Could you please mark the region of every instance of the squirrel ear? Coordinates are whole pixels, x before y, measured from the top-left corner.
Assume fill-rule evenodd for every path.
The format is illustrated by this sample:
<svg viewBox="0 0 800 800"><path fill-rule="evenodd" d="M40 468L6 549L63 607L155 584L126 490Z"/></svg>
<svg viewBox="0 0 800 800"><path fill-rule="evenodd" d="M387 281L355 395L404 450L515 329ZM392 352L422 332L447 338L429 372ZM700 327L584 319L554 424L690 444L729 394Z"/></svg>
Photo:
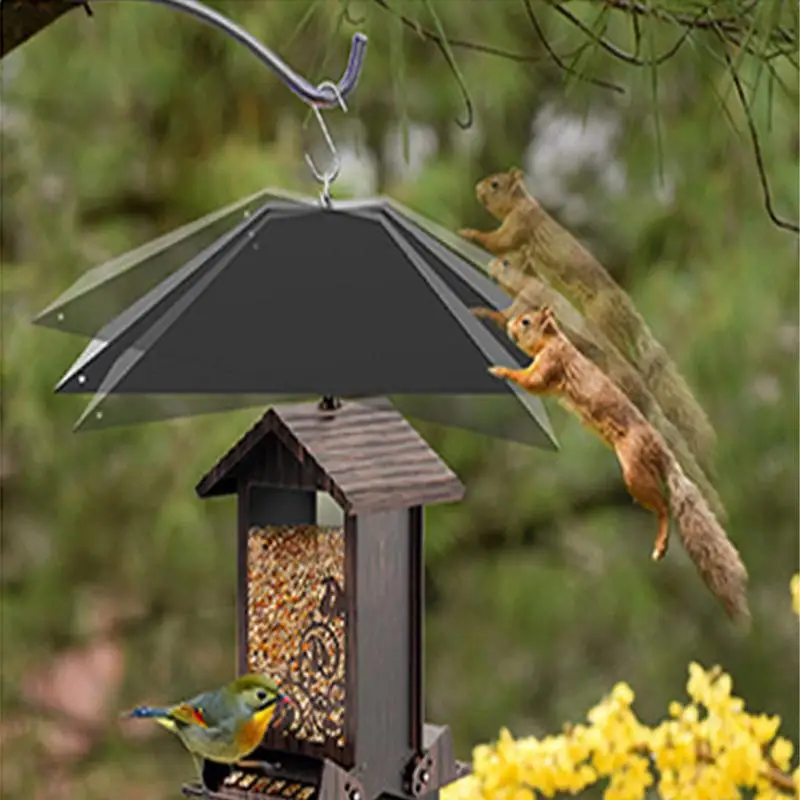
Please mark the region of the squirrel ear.
<svg viewBox="0 0 800 800"><path fill-rule="evenodd" d="M509 174L515 181L519 181L524 179L524 174L520 168L516 167L512 167Z"/></svg>
<svg viewBox="0 0 800 800"><path fill-rule="evenodd" d="M545 305L540 309L541 329L544 333L551 334L557 333L558 329L554 312L551 307Z"/></svg>

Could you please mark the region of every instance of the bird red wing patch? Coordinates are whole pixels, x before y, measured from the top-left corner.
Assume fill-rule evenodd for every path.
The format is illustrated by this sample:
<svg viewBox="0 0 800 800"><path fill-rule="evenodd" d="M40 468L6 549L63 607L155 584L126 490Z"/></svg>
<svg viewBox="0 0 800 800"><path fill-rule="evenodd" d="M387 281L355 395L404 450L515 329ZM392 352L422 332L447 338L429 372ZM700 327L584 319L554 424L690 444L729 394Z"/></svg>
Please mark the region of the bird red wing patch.
<svg viewBox="0 0 800 800"><path fill-rule="evenodd" d="M170 716L177 721L187 724L193 724L204 728L208 728L208 724L203 714L202 709L197 708L187 703L182 703L172 709Z"/></svg>

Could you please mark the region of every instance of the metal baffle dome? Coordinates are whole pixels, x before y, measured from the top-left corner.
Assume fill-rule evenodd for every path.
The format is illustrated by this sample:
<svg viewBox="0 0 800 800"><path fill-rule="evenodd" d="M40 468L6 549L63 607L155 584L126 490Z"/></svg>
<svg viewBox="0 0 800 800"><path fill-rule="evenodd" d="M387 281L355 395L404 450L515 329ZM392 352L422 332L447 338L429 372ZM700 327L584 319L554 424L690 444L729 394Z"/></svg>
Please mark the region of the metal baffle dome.
<svg viewBox="0 0 800 800"><path fill-rule="evenodd" d="M352 398L387 395L405 414L552 448L555 441L541 401L488 374L489 365L520 366L529 360L500 332L473 316L468 308L479 305L504 306L512 300L468 260L394 202L381 198L323 209L300 198L275 200L275 193L263 193L222 212L203 228L199 223L177 243L146 246L116 262L138 267L103 282L102 268L87 291L69 293L39 316L39 323L84 332L110 318L59 384L59 392L97 393L79 425L97 427L264 403L264 398L303 398L331 395ZM152 403L152 397L183 398L182 404ZM166 265L186 260L181 268L162 278ZM220 237L220 227L243 221Z"/></svg>

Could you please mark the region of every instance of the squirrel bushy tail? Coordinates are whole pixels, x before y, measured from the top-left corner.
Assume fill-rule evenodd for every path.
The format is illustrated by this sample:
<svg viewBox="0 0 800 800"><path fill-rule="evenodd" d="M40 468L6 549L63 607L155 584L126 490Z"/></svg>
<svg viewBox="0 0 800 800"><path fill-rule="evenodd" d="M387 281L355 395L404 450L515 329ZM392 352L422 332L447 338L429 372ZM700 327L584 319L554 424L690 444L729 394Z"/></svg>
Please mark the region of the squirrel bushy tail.
<svg viewBox="0 0 800 800"><path fill-rule="evenodd" d="M694 482L709 505L711 510L719 519L723 520L727 519L727 512L721 498L685 440L676 427L667 417L657 403L645 416L651 424L663 437L667 445L690 480Z"/></svg>
<svg viewBox="0 0 800 800"><path fill-rule="evenodd" d="M705 471L713 473L712 454L716 437L714 430L706 414L694 397L687 383L663 347L653 339L652 335L644 336L640 346L640 369L665 415L682 434L690 448Z"/></svg>
<svg viewBox="0 0 800 800"><path fill-rule="evenodd" d="M708 506L697 486L689 480L674 457L666 452L663 464L663 478L666 484L671 515L675 521L684 547L708 588L719 599L730 618L747 623L750 617L747 599L748 573L739 553Z"/></svg>
<svg viewBox="0 0 800 800"><path fill-rule="evenodd" d="M609 277L602 266L587 252L576 244L572 254L571 269L567 268L563 256L555 260L549 251L546 258L536 247L532 248L533 255L538 257L542 274L551 284L578 308L643 377L647 386L666 416L680 432L698 461L706 471L711 470L711 457L715 441L715 432L706 414L695 398L688 384L657 340L625 291Z"/></svg>

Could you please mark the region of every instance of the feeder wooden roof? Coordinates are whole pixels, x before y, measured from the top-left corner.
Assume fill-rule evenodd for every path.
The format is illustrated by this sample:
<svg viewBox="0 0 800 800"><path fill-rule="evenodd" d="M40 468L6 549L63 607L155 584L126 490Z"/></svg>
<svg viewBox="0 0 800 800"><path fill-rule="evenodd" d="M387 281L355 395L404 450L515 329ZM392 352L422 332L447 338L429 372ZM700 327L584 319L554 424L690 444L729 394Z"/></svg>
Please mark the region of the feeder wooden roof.
<svg viewBox="0 0 800 800"><path fill-rule="evenodd" d="M316 403L273 406L218 462L200 481L195 489L203 498L236 493L242 480L283 487L328 492L346 512L357 514L387 509L456 501L463 497L464 487L456 476L389 402L372 400L344 402L338 411L320 411Z"/></svg>

